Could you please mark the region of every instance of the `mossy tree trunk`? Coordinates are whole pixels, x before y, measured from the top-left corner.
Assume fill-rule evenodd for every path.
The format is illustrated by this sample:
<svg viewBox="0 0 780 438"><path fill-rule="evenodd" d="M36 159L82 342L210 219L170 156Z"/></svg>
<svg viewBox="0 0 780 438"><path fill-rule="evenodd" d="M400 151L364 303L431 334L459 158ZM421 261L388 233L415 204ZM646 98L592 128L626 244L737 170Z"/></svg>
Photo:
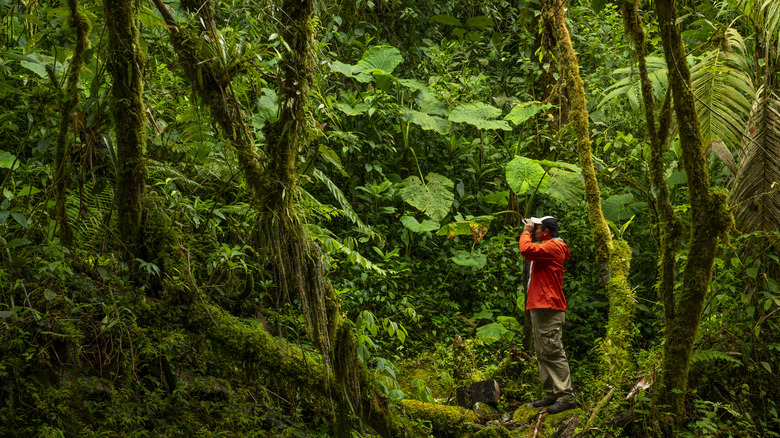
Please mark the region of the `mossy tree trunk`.
<svg viewBox="0 0 780 438"><path fill-rule="evenodd" d="M724 192L711 190L694 98L692 93L690 73L677 19L677 3L673 0L657 0L655 4L664 52L669 74L669 84L672 91L684 167L686 171L691 209L691 228L688 246L688 259L683 272L683 283L678 297L664 297L666 315L663 372L660 381L659 403L670 407L669 415L664 418L663 427L667 434L672 434L674 430L684 419L684 399L686 390L690 356L699 327L705 297L711 282L715 253L719 236L727 230L732 220L726 205L726 196Z"/></svg>
<svg viewBox="0 0 780 438"><path fill-rule="evenodd" d="M594 167L589 136L588 117L584 84L580 76L578 61L565 20L564 0L545 0L543 12L545 20L553 24L553 29L561 61L567 88L570 108L569 118L577 138L577 150L584 179L586 197L588 204L588 217L592 230L598 264L602 283L606 291L610 306L607 334L600 345L602 368L602 379L609 382L622 381L632 364L630 352L631 348L630 335L635 312L634 293L627 280L631 257L631 251L627 244L621 241L613 241L601 207L600 192Z"/></svg>
<svg viewBox="0 0 780 438"><path fill-rule="evenodd" d="M254 191L259 212L256 227L256 246L264 254L275 276L278 302L291 302L295 297L299 300L306 324L307 331L322 353L324 369L332 386L324 389L337 403L333 412L337 437L350 437L353 427L366 424L385 437L407 436L410 432L389 411L385 398L379 393L376 383L358 358L356 340L351 328L343 320L335 292L325 277L322 254L310 238L305 225L296 210L299 178L296 167L299 152L306 147L307 125L305 110L314 61L312 48L313 36L311 25L313 6L312 0L288 0L280 4L278 19L282 27L279 33L290 49L283 52L279 64L278 121L265 127L266 147L263 155L255 151L251 135L242 119L241 105L231 91L230 76L208 57L199 53L200 42L198 34L176 25L163 0L153 0L170 28L174 47L183 69L202 101L209 106L212 116L237 152L240 165L248 184ZM215 30L210 13L210 1L199 1L196 9L208 30Z"/></svg>
<svg viewBox="0 0 780 438"><path fill-rule="evenodd" d="M673 209L669 195L669 189L664 168L664 158L671 119L671 88L667 89L667 94L661 109L657 127L656 123L656 106L653 95L653 89L646 63L645 34L638 9L639 1L623 2L622 7L624 26L631 39L636 52L648 134L651 147L649 169L651 186L654 195L659 229L659 269L657 287L658 295L664 305L666 321L672 320L674 307L674 288L675 256L682 232L682 224Z"/></svg>
<svg viewBox="0 0 780 438"><path fill-rule="evenodd" d="M72 144L69 140L68 133L74 117L72 113L78 102L78 82L83 64L83 52L89 46L88 37L91 25L86 16L80 11L76 0L68 0L68 6L70 13L68 20L69 25L76 34L76 39L68 70L65 90L61 95L61 113L57 144L55 164L56 168L54 182L56 198L55 211L55 216L59 224L60 242L67 247L71 247L74 238L72 229L69 223L66 208L66 193L69 181L68 177L71 166L70 157ZM74 125L74 138L76 135L76 126Z"/></svg>
<svg viewBox="0 0 780 438"><path fill-rule="evenodd" d="M585 185L585 193L588 205L588 217L592 230L596 252L596 256L602 283L605 288L610 278L609 266L610 258L611 235L601 207L600 192L593 162L589 135L588 118L584 85L580 75L578 62L565 20L564 11L564 0L545 0L543 11L544 19L552 25L567 87L570 110L569 118L577 138L577 151Z"/></svg>
<svg viewBox="0 0 780 438"><path fill-rule="evenodd" d="M138 17L138 2L134 0L105 0L106 32L108 39L108 54L107 67L112 79L112 107L115 127L117 166L116 199L120 237L130 253L125 255L129 258L146 258L143 225L144 212L142 199L145 181L144 157L145 143L145 117L143 99L142 72L144 61L139 44Z"/></svg>

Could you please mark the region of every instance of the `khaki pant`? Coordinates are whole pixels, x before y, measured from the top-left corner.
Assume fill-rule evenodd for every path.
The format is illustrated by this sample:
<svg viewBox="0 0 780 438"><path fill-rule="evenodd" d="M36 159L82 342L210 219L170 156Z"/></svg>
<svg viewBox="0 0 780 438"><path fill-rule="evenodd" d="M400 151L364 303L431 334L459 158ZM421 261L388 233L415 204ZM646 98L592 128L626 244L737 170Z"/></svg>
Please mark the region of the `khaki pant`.
<svg viewBox="0 0 780 438"><path fill-rule="evenodd" d="M571 386L569 365L561 342L562 326L565 320L565 312L551 309L531 309L530 312L533 330L535 349L537 357L542 389L546 397L569 403L575 403L574 395Z"/></svg>

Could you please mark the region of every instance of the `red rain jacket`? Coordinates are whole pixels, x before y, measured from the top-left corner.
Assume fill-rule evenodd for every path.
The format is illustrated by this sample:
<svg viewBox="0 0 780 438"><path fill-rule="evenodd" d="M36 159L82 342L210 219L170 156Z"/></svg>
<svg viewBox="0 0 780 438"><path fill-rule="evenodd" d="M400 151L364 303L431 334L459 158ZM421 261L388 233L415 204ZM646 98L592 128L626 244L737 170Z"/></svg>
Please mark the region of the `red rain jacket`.
<svg viewBox="0 0 780 438"><path fill-rule="evenodd" d="M534 243L530 232L524 231L519 240L519 249L522 256L531 261L531 274L527 293L526 310L539 308L565 311L567 303L562 288L564 273L564 262L570 258L570 253L567 245L560 239L551 239Z"/></svg>

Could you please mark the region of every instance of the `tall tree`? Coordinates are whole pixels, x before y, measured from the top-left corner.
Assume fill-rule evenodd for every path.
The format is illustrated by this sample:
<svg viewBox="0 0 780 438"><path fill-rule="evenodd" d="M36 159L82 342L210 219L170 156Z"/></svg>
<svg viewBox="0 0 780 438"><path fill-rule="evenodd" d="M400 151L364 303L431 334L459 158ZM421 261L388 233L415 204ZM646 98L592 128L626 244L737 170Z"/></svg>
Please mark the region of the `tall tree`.
<svg viewBox="0 0 780 438"><path fill-rule="evenodd" d="M688 244L688 258L683 274L683 285L677 297L665 297L665 343L659 400L662 404L670 406L670 415L664 418L664 429L667 434L673 434L674 428L683 422L684 404L691 351L699 328L704 301L711 282L716 248L719 236L726 232L732 221L726 205L726 196L724 192L711 189L692 88L690 72L682 39L676 0L656 0L655 5L668 73L678 128L684 168L687 175L691 216L691 226Z"/></svg>
<svg viewBox="0 0 780 438"><path fill-rule="evenodd" d="M570 110L569 117L577 138L577 150L585 183L585 193L588 205L588 217L592 231L602 283L606 291L610 306L607 334L601 344L602 353L603 379L612 382L624 379L626 367L630 366L630 330L635 310L634 293L627 280L631 256L631 251L626 242L617 240L613 241L601 207L600 191L593 162L588 124L588 117L584 84L579 73L579 66L565 18L565 0L546 0L544 4L543 13L546 20L551 23L562 63L562 67L567 85Z"/></svg>
<svg viewBox="0 0 780 438"><path fill-rule="evenodd" d="M108 52L107 67L112 79L112 106L116 136L117 178L116 187L116 200L120 237L130 253L125 255L133 258L146 258L143 225L144 211L142 199L145 181L144 155L146 134L142 79L144 62L139 42L138 17L138 3L134 0L105 0L106 30L108 38Z"/></svg>
<svg viewBox="0 0 780 438"><path fill-rule="evenodd" d="M297 210L299 176L296 167L300 151L306 147L307 133L306 104L314 63L312 26L313 4L311 0L286 0L275 11L282 27L279 35L289 49L283 52L279 61L278 106L278 120L265 127L266 146L263 156L254 151L251 135L242 121L242 107L231 91L230 76L210 59L197 51L200 46L197 35L177 25L166 5L160 0L154 0L171 31L173 44L185 72L199 96L211 109L212 115L236 150L246 180L255 193L259 213L256 226L256 246L265 256L274 276L278 302L299 300L309 336L319 348L324 360L325 384L336 402L334 412L336 436L349 437L354 426L366 424L385 437L407 436L409 432L388 409L386 398L380 394L374 380L357 356L357 343L351 327L343 320L335 291L327 280L321 251L309 236L306 226ZM183 6L198 13L207 30L216 33L211 14L211 1L199 0L193 6L189 3ZM286 351L277 351L278 356L286 356Z"/></svg>
<svg viewBox="0 0 780 438"><path fill-rule="evenodd" d="M56 194L55 216L59 223L60 238L63 245L71 247L73 239L73 232L68 220L65 202L71 164L70 157L72 144L68 138L69 128L77 117L72 113L78 102L78 83L83 63L83 53L89 46L88 37L91 25L87 17L79 8L76 0L68 0L69 16L67 21L76 34L73 52L68 69L65 90L61 94L61 113L56 152L54 185ZM74 139L76 136L76 127L77 123L73 123L74 127Z"/></svg>

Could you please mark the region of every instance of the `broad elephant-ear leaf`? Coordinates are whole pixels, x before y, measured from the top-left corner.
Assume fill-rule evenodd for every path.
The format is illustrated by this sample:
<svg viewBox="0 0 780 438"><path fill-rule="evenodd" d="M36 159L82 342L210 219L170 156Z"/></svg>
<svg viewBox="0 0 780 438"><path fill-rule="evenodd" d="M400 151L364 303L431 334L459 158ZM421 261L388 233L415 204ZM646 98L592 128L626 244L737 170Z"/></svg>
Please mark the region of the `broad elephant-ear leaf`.
<svg viewBox="0 0 780 438"><path fill-rule="evenodd" d="M403 61L403 57L398 49L394 47L386 45L374 46L364 53L361 59L353 68L353 73L356 72L374 74L391 75L394 69Z"/></svg>
<svg viewBox="0 0 780 438"><path fill-rule="evenodd" d="M416 102L422 112L433 115L445 116L445 117L449 115L449 110L446 104L438 100L430 91L426 89L420 92L415 99Z"/></svg>
<svg viewBox="0 0 780 438"><path fill-rule="evenodd" d="M445 135L449 133L451 123L446 119L433 115L428 114L408 108L402 108L401 114L404 119L419 126L425 130L433 130L440 134Z"/></svg>
<svg viewBox="0 0 780 438"><path fill-rule="evenodd" d="M738 171L731 194L732 198L731 204L736 205L735 218L737 225L742 232L780 230L780 189L776 186L780 178L780 99L776 94L766 97L762 88L757 95L757 99L750 117L750 128L741 148Z"/></svg>
<svg viewBox="0 0 780 438"><path fill-rule="evenodd" d="M549 171L549 177L547 187L547 194L553 198L568 206L577 206L584 198L585 194L583 178L581 173L561 168L551 168Z"/></svg>
<svg viewBox="0 0 780 438"><path fill-rule="evenodd" d="M403 200L435 220L440 221L448 214L454 199L454 183L440 174L430 173L425 177L427 182L423 182L417 176L411 176L402 182L402 187L399 191L399 194Z"/></svg>
<svg viewBox="0 0 780 438"><path fill-rule="evenodd" d="M709 145L714 141L722 141L733 151L741 142L751 108L751 103L755 95L755 89L748 70L749 68L742 50L744 42L737 31L729 28L725 34L728 49L718 48L709 51L691 67L693 93L696 97L698 118L700 123L703 144Z"/></svg>
<svg viewBox="0 0 780 438"><path fill-rule="evenodd" d="M602 208L605 218L609 221L616 223L618 223L628 219L647 208L647 204L644 202L635 202L632 194L628 193L629 194L613 195L606 199L602 204Z"/></svg>
<svg viewBox="0 0 780 438"><path fill-rule="evenodd" d="M474 126L480 129L491 129L512 130L507 121L494 119L501 115L501 110L495 107L480 102L471 104L461 105L452 110L449 116L450 121L456 123L466 123Z"/></svg>
<svg viewBox="0 0 780 438"><path fill-rule="evenodd" d="M516 125L519 125L523 123L540 112L545 111L553 106L550 104L543 104L540 102L529 102L525 103L519 103L514 105L509 113L502 119L510 121Z"/></svg>
<svg viewBox="0 0 780 438"><path fill-rule="evenodd" d="M506 179L509 186L515 193L524 193L539 186L539 191L544 192L546 188L547 171L536 161L525 157L517 156L506 166Z"/></svg>
<svg viewBox="0 0 780 438"><path fill-rule="evenodd" d="M401 222L404 226L406 228L415 233L420 233L434 231L440 229L440 224L437 220L424 219L421 224L415 217L406 215L401 218Z"/></svg>

